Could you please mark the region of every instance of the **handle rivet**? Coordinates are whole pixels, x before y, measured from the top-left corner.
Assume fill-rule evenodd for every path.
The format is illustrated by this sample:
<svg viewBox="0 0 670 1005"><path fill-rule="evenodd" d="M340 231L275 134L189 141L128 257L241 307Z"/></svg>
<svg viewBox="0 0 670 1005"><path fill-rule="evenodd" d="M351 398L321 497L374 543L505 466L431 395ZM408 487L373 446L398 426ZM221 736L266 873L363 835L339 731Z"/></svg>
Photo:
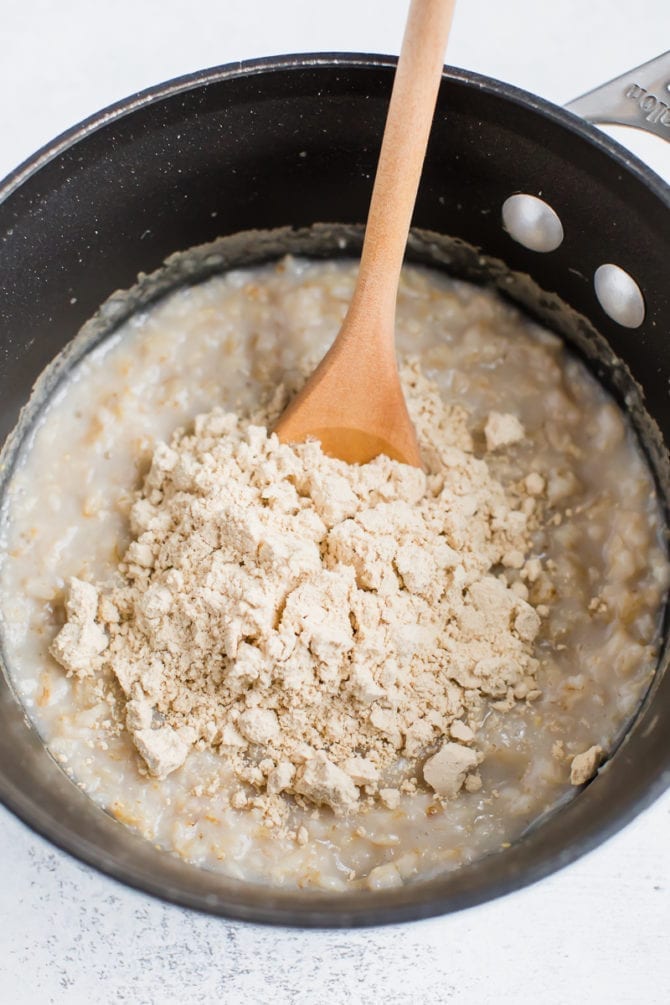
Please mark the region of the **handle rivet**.
<svg viewBox="0 0 670 1005"><path fill-rule="evenodd" d="M594 284L596 295L604 312L614 321L626 328L636 328L643 324L645 316L645 304L643 295L638 284L629 273L615 264L608 263L597 267L594 276Z"/></svg>
<svg viewBox="0 0 670 1005"><path fill-rule="evenodd" d="M564 233L561 221L555 210L546 202L539 197L527 194L515 194L506 199L502 207L503 226L514 240L528 249L536 252L547 253L556 250L563 241Z"/></svg>

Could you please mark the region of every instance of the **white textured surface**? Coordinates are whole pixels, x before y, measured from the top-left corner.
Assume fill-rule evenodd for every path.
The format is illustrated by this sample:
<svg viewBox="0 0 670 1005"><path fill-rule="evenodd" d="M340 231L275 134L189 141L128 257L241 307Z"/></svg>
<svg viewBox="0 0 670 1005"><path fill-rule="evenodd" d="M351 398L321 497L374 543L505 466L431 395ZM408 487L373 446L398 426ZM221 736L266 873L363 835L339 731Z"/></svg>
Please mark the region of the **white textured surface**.
<svg viewBox="0 0 670 1005"><path fill-rule="evenodd" d="M665 1003L670 1001L670 866L670 795L665 796L617 837L581 861L533 888L459 915L418 924L358 932L293 932L230 924L163 905L108 881L39 840L5 811L0 811L0 1003L183 1003L215 1000L221 1003L422 1003L427 1001L469 1003ZM1 0L0 7L0 177L58 132L106 104L152 83L206 66L247 57L293 51L322 50L398 51L406 0L257 0L243 4L229 0L115 0ZM560 103L670 47L670 8L665 0L566 0L552 5L534 0L460 0L448 61L505 79ZM620 131L638 153L670 180L670 144Z"/></svg>
<svg viewBox="0 0 670 1005"><path fill-rule="evenodd" d="M0 818L0 843L4 862L0 910L0 1001L9 1005L48 1003L128 1002L132 1005L161 1005L211 1001L224 1005L340 1005L427 1005L433 1003L512 1005L663 1005L670 1000L670 967L668 961L669 885L667 867L670 801L665 800L605 846L561 874L508 898L450 917L396 927L348 932L305 932L232 924L159 904L104 879L36 839L6 815Z"/></svg>

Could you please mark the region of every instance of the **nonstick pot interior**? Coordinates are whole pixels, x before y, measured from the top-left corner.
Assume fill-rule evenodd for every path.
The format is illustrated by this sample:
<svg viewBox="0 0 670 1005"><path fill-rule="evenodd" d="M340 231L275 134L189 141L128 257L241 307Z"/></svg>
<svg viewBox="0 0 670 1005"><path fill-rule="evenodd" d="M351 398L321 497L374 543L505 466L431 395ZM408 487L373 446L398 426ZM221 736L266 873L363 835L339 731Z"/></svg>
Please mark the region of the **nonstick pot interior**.
<svg viewBox="0 0 670 1005"><path fill-rule="evenodd" d="M113 291L132 286L139 272L151 272L174 252L244 230L283 228L283 246L337 252L353 248L361 231L345 226L314 243L313 223L355 225L364 222L395 64L389 57L321 55L264 60L207 71L131 98L61 137L12 175L0 190L0 441L11 431L39 373ZM452 70L445 72L414 220L421 232L410 243L410 257L443 265L459 276L491 280L572 341L632 414L666 501L670 318L670 196L667 186L612 141L560 109L494 81ZM242 919L305 925L348 925L399 921L463 908L538 879L598 844L648 804L670 782L670 682L664 654L652 689L626 739L595 780L570 803L508 850L442 878L360 896L272 890L204 872L156 849L98 809L48 756L6 682L0 679L0 796L20 817L59 846L126 883L178 903ZM539 255L514 242L501 225L501 205L508 196L521 192L542 196L559 214L566 237L556 251ZM620 327L603 313L593 290L593 271L603 263L615 263L635 277L646 299L645 323L635 330ZM204 251L199 260L202 273L222 267L222 255ZM258 238L257 259L269 256L274 244Z"/></svg>

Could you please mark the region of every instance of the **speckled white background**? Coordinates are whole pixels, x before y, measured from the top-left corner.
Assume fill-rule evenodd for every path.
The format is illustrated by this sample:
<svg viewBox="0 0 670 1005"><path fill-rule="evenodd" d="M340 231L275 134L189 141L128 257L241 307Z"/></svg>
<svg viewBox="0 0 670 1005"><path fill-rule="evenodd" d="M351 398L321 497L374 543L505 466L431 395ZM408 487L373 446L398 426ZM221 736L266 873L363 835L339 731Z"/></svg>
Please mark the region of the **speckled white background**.
<svg viewBox="0 0 670 1005"><path fill-rule="evenodd" d="M233 924L170 907L118 886L52 848L0 809L0 1004L119 1002L141 1005L196 1002L385 1005L432 1002L564 1005L568 1003L667 1003L670 999L670 795L666 795L618 836L580 862L532 888L456 916L410 925L354 932L299 932ZM0 177L53 135L104 105L160 80L226 61L290 51L345 50L398 52L406 0L247 0L192 0L187 4L167 0L0 0ZM560 103L670 47L670 7L666 0L565 0L550 4L537 0L460 0L448 60L512 82ZM618 133L670 180L670 145L632 133Z"/></svg>

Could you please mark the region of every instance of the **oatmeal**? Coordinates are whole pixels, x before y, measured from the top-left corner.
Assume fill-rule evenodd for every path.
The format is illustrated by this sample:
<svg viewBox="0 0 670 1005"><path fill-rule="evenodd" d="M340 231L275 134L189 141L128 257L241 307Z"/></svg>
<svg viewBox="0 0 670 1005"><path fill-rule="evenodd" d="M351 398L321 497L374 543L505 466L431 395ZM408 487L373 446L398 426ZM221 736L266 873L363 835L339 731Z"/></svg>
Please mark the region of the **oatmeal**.
<svg viewBox="0 0 670 1005"><path fill-rule="evenodd" d="M355 470L323 456L316 444L287 448L265 433L285 402L278 385L293 391L336 334L353 289L355 266L288 259L275 266L235 271L173 294L123 327L82 361L45 409L9 487L4 509L0 590L8 667L22 700L53 754L101 807L157 844L200 865L253 881L337 889L394 885L461 865L504 846L596 772L635 709L652 676L667 573L661 519L652 480L631 432L614 404L559 340L530 323L492 294L423 269L405 268L398 298L398 343L410 407L426 463L425 474L383 458Z"/></svg>

